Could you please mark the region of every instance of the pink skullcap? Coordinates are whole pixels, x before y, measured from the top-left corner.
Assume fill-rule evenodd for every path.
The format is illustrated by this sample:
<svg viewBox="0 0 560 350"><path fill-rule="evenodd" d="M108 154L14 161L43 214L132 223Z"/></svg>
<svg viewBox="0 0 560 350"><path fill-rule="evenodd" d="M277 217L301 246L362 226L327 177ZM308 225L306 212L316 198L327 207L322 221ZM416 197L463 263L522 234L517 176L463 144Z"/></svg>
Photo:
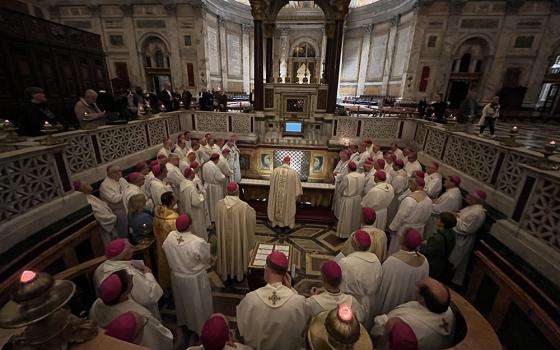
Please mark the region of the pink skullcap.
<svg viewBox="0 0 560 350"><path fill-rule="evenodd" d="M219 159L219 155L218 153L214 153L210 156L210 160L215 160Z"/></svg>
<svg viewBox="0 0 560 350"><path fill-rule="evenodd" d="M377 165L382 168L386 167L385 166L385 162L384 159L378 158L376 161Z"/></svg>
<svg viewBox="0 0 560 350"><path fill-rule="evenodd" d="M415 180L415 182L419 187L424 188L425 184L425 182L423 178L421 177L416 177Z"/></svg>
<svg viewBox="0 0 560 350"><path fill-rule="evenodd" d="M189 177L192 173L193 175L193 169L190 167L186 167L183 173L183 174L185 178Z"/></svg>
<svg viewBox="0 0 560 350"><path fill-rule="evenodd" d="M388 158L392 159L394 163L396 160L397 162L397 156L393 153L392 152L388 154L387 157Z"/></svg>
<svg viewBox="0 0 560 350"><path fill-rule="evenodd" d="M97 293L99 297L105 304L109 304L113 302L118 299L121 294L122 290L122 282L117 274L112 274L103 280L100 284L98 288L98 293Z"/></svg>
<svg viewBox="0 0 560 350"><path fill-rule="evenodd" d="M404 243L407 249L412 250L417 250L417 249L420 245L422 241L422 237L420 233L417 230L413 229L409 229L405 232L404 239Z"/></svg>
<svg viewBox="0 0 560 350"><path fill-rule="evenodd" d="M123 252L126 247L126 240L124 239L118 239L111 241L106 247L105 252L105 256L109 259L114 257L117 256Z"/></svg>
<svg viewBox="0 0 560 350"><path fill-rule="evenodd" d="M77 180L73 182L73 187L75 191L79 191L81 187L81 181L79 180Z"/></svg>
<svg viewBox="0 0 560 350"><path fill-rule="evenodd" d="M419 170L420 171L415 171L414 174L415 177L423 178L425 177L425 173L423 171Z"/></svg>
<svg viewBox="0 0 560 350"><path fill-rule="evenodd" d="M355 232L353 236L355 241L360 247L365 248L369 248L371 245L371 238L367 232L363 230L359 230Z"/></svg>
<svg viewBox="0 0 560 350"><path fill-rule="evenodd" d="M404 161L401 159L397 159L395 162L396 165L402 168L403 166L404 168Z"/></svg>
<svg viewBox="0 0 560 350"><path fill-rule="evenodd" d="M225 346L229 338L229 329L227 324L224 318L220 315L213 315L205 322L202 328L201 332L200 339L205 350L222 350Z"/></svg>
<svg viewBox="0 0 560 350"><path fill-rule="evenodd" d="M478 198L483 201L486 200L487 196L486 192L485 192L481 190L478 190L474 192L474 195Z"/></svg>
<svg viewBox="0 0 560 350"><path fill-rule="evenodd" d="M283 162L285 163L290 161L292 159L288 156L286 156L283 158Z"/></svg>
<svg viewBox="0 0 560 350"><path fill-rule="evenodd" d="M339 265L336 261L332 260L328 260L328 261L323 262L321 266L321 272L323 276L327 279L339 279L342 277L342 273L341 269Z"/></svg>
<svg viewBox="0 0 560 350"><path fill-rule="evenodd" d="M160 154L157 158L158 160L167 159L167 156L163 155L165 154Z"/></svg>
<svg viewBox="0 0 560 350"><path fill-rule="evenodd" d="M356 170L357 168L357 166L355 162L354 161L350 161L348 164L348 168L350 168L352 170Z"/></svg>
<svg viewBox="0 0 560 350"><path fill-rule="evenodd" d="M229 182L227 186L227 189L228 193L233 193L237 191L238 189L238 184L235 182Z"/></svg>
<svg viewBox="0 0 560 350"><path fill-rule="evenodd" d="M454 175L450 177L450 180L456 184L458 186L459 186L461 182L461 178L459 176L455 175Z"/></svg>
<svg viewBox="0 0 560 350"><path fill-rule="evenodd" d="M147 165L146 162L142 161L143 162L139 162L135 167L135 171L139 172L140 171L144 169Z"/></svg>
<svg viewBox="0 0 560 350"><path fill-rule="evenodd" d="M110 336L126 342L132 342L136 339L137 323L136 318L132 312L126 312L114 318L105 328L106 330L106 334Z"/></svg>
<svg viewBox="0 0 560 350"><path fill-rule="evenodd" d="M280 251L274 251L268 255L267 260L269 262L276 266L287 270L288 268L288 264L289 264L287 256L282 252Z"/></svg>
<svg viewBox="0 0 560 350"><path fill-rule="evenodd" d="M414 332L408 324L401 320L398 320L393 326L391 331L390 338L391 349L396 350L418 350L418 345L416 336Z"/></svg>
<svg viewBox="0 0 560 350"><path fill-rule="evenodd" d="M159 164L160 163L156 160L152 160L149 164L150 169L155 165Z"/></svg>
<svg viewBox="0 0 560 350"><path fill-rule="evenodd" d="M437 169L439 169L439 163L435 161L434 160L431 164Z"/></svg>
<svg viewBox="0 0 560 350"><path fill-rule="evenodd" d="M128 177L130 182L134 182L141 177L145 177L144 176L142 173L138 172L134 172L128 175Z"/></svg>
<svg viewBox="0 0 560 350"><path fill-rule="evenodd" d="M198 162L194 161L190 163L190 167L194 170L195 169L199 166Z"/></svg>
<svg viewBox="0 0 560 350"><path fill-rule="evenodd" d="M381 181L385 181L386 179L386 174L384 170L379 170L375 172L375 176L379 178Z"/></svg>
<svg viewBox="0 0 560 350"><path fill-rule="evenodd" d="M376 218L376 213L374 209L373 208L365 207L363 208L362 209L362 215L363 219L367 222L375 222Z"/></svg>
<svg viewBox="0 0 560 350"><path fill-rule="evenodd" d="M189 228L191 224L191 220L189 216L187 214L183 214L179 216L178 216L175 223L177 230L181 232L185 231Z"/></svg>
<svg viewBox="0 0 560 350"><path fill-rule="evenodd" d="M364 161L364 165L372 165L373 163L373 161L369 158L368 158Z"/></svg>
<svg viewBox="0 0 560 350"><path fill-rule="evenodd" d="M229 153L232 151L228 148L224 148L222 151L222 153L227 153L225 152Z"/></svg>
<svg viewBox="0 0 560 350"><path fill-rule="evenodd" d="M156 164L151 167L151 170L154 176L158 176L161 172L162 170L160 164Z"/></svg>

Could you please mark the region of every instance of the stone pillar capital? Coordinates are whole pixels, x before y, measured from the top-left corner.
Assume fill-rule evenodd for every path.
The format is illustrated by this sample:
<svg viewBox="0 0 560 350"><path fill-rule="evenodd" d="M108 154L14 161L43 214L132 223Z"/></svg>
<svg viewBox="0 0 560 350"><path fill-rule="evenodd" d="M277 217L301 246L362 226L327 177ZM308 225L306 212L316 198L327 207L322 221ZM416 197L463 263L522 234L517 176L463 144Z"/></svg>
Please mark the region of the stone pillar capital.
<svg viewBox="0 0 560 350"><path fill-rule="evenodd" d="M364 34L365 33L371 33L373 31L374 25L375 24L370 24L363 27Z"/></svg>
<svg viewBox="0 0 560 350"><path fill-rule="evenodd" d="M243 34L247 34L252 32L254 30L253 26L246 24L241 24L241 30Z"/></svg>
<svg viewBox="0 0 560 350"><path fill-rule="evenodd" d="M329 2L331 6L333 19L338 21L339 20L344 20L348 12L349 8L350 0L330 0Z"/></svg>
<svg viewBox="0 0 560 350"><path fill-rule="evenodd" d="M255 21L262 21L265 19L266 13L267 3L266 5L265 0L248 0L250 1L251 9L251 13Z"/></svg>
<svg viewBox="0 0 560 350"><path fill-rule="evenodd" d="M287 27L280 27L282 28L278 28L278 33L279 31L280 36L285 37L289 35L290 29Z"/></svg>

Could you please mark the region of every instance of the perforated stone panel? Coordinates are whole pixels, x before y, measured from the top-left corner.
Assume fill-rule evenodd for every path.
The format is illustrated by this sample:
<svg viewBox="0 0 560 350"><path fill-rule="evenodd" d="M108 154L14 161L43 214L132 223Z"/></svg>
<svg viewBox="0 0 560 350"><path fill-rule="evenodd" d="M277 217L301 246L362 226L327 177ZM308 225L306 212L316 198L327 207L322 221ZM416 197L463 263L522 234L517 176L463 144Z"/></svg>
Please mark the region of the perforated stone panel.
<svg viewBox="0 0 560 350"><path fill-rule="evenodd" d="M247 115L232 115L232 130L230 130L234 133L251 133L251 116Z"/></svg>
<svg viewBox="0 0 560 350"><path fill-rule="evenodd" d="M146 131L144 125L129 125L118 128L101 131L98 135L98 140L103 161L106 162L114 160L132 153L140 151L145 149L147 140Z"/></svg>
<svg viewBox="0 0 560 350"><path fill-rule="evenodd" d="M282 165L282 161L285 156L289 156L291 160L290 167L296 171L299 175L301 181L306 181L309 176L310 153L309 151L295 150L288 150L280 149L274 151L273 155L273 159L274 169Z"/></svg>
<svg viewBox="0 0 560 350"><path fill-rule="evenodd" d="M205 113L203 114L196 114L196 131L219 132L228 132L228 119L226 115Z"/></svg>
<svg viewBox="0 0 560 350"><path fill-rule="evenodd" d="M443 160L447 164L484 182L489 182L494 165L496 161L497 149L493 148L481 143L475 142L471 139L467 139L454 136L450 136L448 141Z"/></svg>
<svg viewBox="0 0 560 350"><path fill-rule="evenodd" d="M349 138L355 137L357 136L357 132L358 120L346 119L338 119L337 124L337 132L336 137Z"/></svg>
<svg viewBox="0 0 560 350"><path fill-rule="evenodd" d="M424 148L425 152L434 157L440 159L442 155L446 137L446 134L437 130L429 129L425 147Z"/></svg>
<svg viewBox="0 0 560 350"><path fill-rule="evenodd" d="M167 119L167 123L168 127L169 135L175 134L181 132L180 124L179 120L179 116L177 114L177 116Z"/></svg>
<svg viewBox="0 0 560 350"><path fill-rule="evenodd" d="M361 128L363 137L368 137L373 139L386 138L395 138L397 137L399 122L392 120L374 119L369 120L362 120L362 126Z"/></svg>
<svg viewBox="0 0 560 350"><path fill-rule="evenodd" d="M93 146L89 135L80 135L78 136L65 138L65 140L68 145L65 150L65 154L70 172L76 174L85 170L95 167L96 163Z"/></svg>
<svg viewBox="0 0 560 350"><path fill-rule="evenodd" d="M152 121L147 124L148 126L148 131L151 145L155 145L163 143L164 139L167 137L167 133L165 127L165 121L163 120L155 120L157 121Z"/></svg>
<svg viewBox="0 0 560 350"><path fill-rule="evenodd" d="M496 185L497 189L505 194L515 198L517 191L522 187L523 173L523 168L519 165L531 163L532 160L528 157L510 152L507 152L501 167Z"/></svg>

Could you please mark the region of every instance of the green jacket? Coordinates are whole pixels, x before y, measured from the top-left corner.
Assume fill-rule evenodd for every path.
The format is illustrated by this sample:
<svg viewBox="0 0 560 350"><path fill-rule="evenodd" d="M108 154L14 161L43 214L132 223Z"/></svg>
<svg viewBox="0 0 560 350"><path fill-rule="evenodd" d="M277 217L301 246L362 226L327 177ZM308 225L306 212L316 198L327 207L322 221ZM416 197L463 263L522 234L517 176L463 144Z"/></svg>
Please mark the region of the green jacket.
<svg viewBox="0 0 560 350"><path fill-rule="evenodd" d="M420 252L428 258L430 272L429 273L430 277L434 278L441 281L445 276L446 267L448 263L448 259L455 245L456 233L451 229L438 229L438 231L429 238L421 247Z"/></svg>

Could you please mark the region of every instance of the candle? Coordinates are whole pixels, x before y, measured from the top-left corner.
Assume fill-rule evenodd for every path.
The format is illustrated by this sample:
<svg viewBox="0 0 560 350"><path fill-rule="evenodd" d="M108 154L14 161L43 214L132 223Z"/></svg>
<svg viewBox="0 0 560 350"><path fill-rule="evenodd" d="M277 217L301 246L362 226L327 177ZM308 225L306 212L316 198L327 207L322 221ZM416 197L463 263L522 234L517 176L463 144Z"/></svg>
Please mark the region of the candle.
<svg viewBox="0 0 560 350"><path fill-rule="evenodd" d="M512 131L516 132L518 129L518 127L517 126L513 126Z"/></svg>
<svg viewBox="0 0 560 350"><path fill-rule="evenodd" d="M37 274L32 271L27 270L23 272L20 278L20 282L23 283L27 283L32 281L35 279L36 275Z"/></svg>
<svg viewBox="0 0 560 350"><path fill-rule="evenodd" d="M50 125L48 121L45 121L44 124L45 128L46 127Z"/></svg>
<svg viewBox="0 0 560 350"><path fill-rule="evenodd" d="M351 321L353 317L351 308L347 306L341 306L338 310L338 318L342 321L347 321L345 322Z"/></svg>

